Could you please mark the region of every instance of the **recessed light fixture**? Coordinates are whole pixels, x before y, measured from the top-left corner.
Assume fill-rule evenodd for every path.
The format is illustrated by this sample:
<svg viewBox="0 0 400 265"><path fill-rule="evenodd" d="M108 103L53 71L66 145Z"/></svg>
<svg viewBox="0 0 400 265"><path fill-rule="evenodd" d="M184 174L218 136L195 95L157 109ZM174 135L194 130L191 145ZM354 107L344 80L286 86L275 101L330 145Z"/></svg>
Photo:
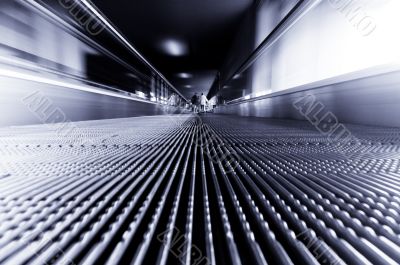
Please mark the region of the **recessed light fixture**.
<svg viewBox="0 0 400 265"><path fill-rule="evenodd" d="M193 86L191 85L186 85L183 87L190 88Z"/></svg>
<svg viewBox="0 0 400 265"><path fill-rule="evenodd" d="M240 78L241 76L241 74L236 74L233 78L234 80L235 78L235 80Z"/></svg>
<svg viewBox="0 0 400 265"><path fill-rule="evenodd" d="M167 54L173 56L182 56L188 54L188 50L189 50L187 45L184 41L176 39L167 39L161 42L161 49Z"/></svg>
<svg viewBox="0 0 400 265"><path fill-rule="evenodd" d="M179 73L175 76L182 78L189 78L193 77L193 75L189 73L181 72L183 73Z"/></svg>
<svg viewBox="0 0 400 265"><path fill-rule="evenodd" d="M136 75L132 73L127 73L126 75L129 77L140 80L140 78Z"/></svg>

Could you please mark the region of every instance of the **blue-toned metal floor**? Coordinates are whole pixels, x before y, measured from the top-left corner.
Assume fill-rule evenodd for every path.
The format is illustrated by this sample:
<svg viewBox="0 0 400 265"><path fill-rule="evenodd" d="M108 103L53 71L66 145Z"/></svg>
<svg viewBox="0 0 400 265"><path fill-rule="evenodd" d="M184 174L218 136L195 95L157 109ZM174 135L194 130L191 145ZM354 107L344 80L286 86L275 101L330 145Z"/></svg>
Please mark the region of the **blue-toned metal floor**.
<svg viewBox="0 0 400 265"><path fill-rule="evenodd" d="M211 115L171 115L46 125L0 128L0 264L304 264L400 264L400 129L346 125L353 137L353 141L335 142L306 122Z"/></svg>

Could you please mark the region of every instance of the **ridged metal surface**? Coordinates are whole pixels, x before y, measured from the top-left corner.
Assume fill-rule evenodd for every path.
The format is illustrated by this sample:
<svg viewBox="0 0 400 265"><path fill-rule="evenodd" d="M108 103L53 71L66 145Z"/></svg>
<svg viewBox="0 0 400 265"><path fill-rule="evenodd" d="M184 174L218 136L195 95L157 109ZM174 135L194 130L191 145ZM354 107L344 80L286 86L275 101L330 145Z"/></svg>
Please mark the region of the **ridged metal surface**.
<svg viewBox="0 0 400 265"><path fill-rule="evenodd" d="M359 141L349 143L340 148L306 122L220 116L206 116L181 115L146 117L74 123L70 133L63 132L58 125L43 125L0 128L0 264L301 264L400 264L400 129L354 126L347 127ZM349 155L359 153L370 155L351 160Z"/></svg>

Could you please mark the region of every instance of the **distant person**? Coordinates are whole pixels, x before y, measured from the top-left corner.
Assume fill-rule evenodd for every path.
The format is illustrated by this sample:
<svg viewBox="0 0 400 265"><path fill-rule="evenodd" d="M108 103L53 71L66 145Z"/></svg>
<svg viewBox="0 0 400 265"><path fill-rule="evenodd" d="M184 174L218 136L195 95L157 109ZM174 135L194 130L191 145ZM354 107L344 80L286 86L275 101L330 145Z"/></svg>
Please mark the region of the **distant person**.
<svg viewBox="0 0 400 265"><path fill-rule="evenodd" d="M218 105L224 105L225 103L225 101L223 97L221 96L223 95L220 95L217 97Z"/></svg>
<svg viewBox="0 0 400 265"><path fill-rule="evenodd" d="M172 106L176 106L177 100L177 95L174 93L170 96L169 101L170 105Z"/></svg>
<svg viewBox="0 0 400 265"><path fill-rule="evenodd" d="M201 111L205 112L203 111L205 111L205 106L208 104L208 100L206 96L202 93L200 99Z"/></svg>
<svg viewBox="0 0 400 265"><path fill-rule="evenodd" d="M217 102L216 96L215 96L211 98L209 102L212 109L212 111L216 108Z"/></svg>
<svg viewBox="0 0 400 265"><path fill-rule="evenodd" d="M197 108L199 100L197 93L196 93L192 96L191 100L193 113L194 112L198 111L197 110Z"/></svg>

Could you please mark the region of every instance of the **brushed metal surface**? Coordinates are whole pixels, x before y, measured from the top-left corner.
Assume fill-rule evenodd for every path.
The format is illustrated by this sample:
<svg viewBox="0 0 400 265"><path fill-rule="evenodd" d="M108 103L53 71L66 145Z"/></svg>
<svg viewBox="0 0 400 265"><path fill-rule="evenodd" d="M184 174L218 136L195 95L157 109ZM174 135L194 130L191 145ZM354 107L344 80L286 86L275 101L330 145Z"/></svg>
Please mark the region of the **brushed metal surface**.
<svg viewBox="0 0 400 265"><path fill-rule="evenodd" d="M327 111L331 111L337 117L340 122L369 125L392 126L400 126L400 81L400 72L396 71L389 73L366 77L334 84L325 85L314 88L309 88L303 91L288 92L286 95L284 90L276 95L267 96L260 99L250 100L240 103L222 106L218 107L215 111L217 113L244 116L251 116L273 118L280 118L302 120L306 119L301 113L293 107L293 102L307 95L314 95L318 101L322 103Z"/></svg>
<svg viewBox="0 0 400 265"><path fill-rule="evenodd" d="M57 109L65 115L65 120L74 121L94 120L116 118L168 114L185 112L185 110L166 105L117 97L57 86L12 78L0 77L0 83L3 84L0 99L0 126L7 126L48 123L46 116ZM43 98L50 101L49 109L36 111L29 107L30 99L28 98L38 92L38 98ZM44 107L49 104L43 104Z"/></svg>

